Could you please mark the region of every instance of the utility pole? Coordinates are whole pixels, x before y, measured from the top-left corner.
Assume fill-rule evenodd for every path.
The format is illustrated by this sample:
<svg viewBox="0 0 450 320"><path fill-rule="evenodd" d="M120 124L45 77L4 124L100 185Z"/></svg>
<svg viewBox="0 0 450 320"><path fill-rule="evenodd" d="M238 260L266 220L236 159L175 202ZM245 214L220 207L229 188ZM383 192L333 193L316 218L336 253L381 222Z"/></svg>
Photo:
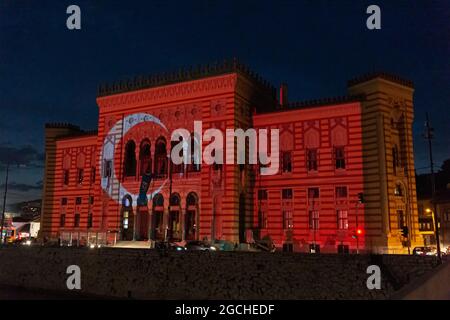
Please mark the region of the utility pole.
<svg viewBox="0 0 450 320"><path fill-rule="evenodd" d="M1 219L0 236L0 241L2 245L4 242L3 232L4 228L4 223L6 206L7 192L8 183L9 173L9 161L6 166L6 174L4 191L3 206Z"/></svg>
<svg viewBox="0 0 450 320"><path fill-rule="evenodd" d="M436 243L438 258L440 262L441 260L440 238L439 233L439 216L437 211L436 194L434 167L433 157L432 150L432 142L434 129L430 125L428 114L426 112L426 119L425 126L426 128L425 137L428 141L429 153L430 164L431 176L431 181L432 199L434 215L435 216L434 223Z"/></svg>

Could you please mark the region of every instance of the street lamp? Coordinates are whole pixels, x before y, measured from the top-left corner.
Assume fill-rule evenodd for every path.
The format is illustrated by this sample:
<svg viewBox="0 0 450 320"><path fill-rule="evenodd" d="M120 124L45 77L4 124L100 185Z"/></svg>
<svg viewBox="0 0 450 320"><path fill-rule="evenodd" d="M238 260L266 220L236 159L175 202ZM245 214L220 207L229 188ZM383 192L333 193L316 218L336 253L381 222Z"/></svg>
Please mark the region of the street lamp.
<svg viewBox="0 0 450 320"><path fill-rule="evenodd" d="M432 214L432 218L434 227L434 231L436 240L437 247L439 247L440 239L438 238L439 236L439 232L438 230L440 226L439 227L439 222L436 214L432 209L428 208L426 210L427 213L431 213ZM438 250L438 252L438 256L440 253ZM441 258L439 256L437 257Z"/></svg>
<svg viewBox="0 0 450 320"><path fill-rule="evenodd" d="M9 171L9 161L6 166L6 173L5 182L4 193L3 206L1 219L0 234L0 243L3 244L4 242L3 229L4 231L4 222L6 205L7 189L8 185Z"/></svg>

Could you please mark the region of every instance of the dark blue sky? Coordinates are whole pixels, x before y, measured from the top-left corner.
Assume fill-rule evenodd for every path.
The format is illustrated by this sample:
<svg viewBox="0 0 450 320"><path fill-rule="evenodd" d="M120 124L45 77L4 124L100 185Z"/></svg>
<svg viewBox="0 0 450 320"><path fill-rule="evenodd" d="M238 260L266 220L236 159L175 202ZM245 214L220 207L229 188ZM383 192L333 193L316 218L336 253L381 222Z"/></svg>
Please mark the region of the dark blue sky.
<svg viewBox="0 0 450 320"><path fill-rule="evenodd" d="M64 1L0 0L0 107L2 118L0 126L0 162L5 150L31 146L35 155L26 161L26 166L14 167L10 179L12 183L10 203L25 198L39 197L42 177L43 127L45 122L69 121L87 129L96 128L97 117L96 90L99 83L110 82L133 76L174 70L180 67L201 64L236 56L276 86L285 80L289 85L290 101L346 94L346 81L355 76L369 71L380 70L398 74L414 81L416 87L414 137L416 156L416 167L426 173L427 159L426 146L421 136L426 110L430 113L431 121L436 130L435 151L437 165L450 156L450 61L450 1L425 1L419 0L397 1L254 1L250 0L230 1L116 1L108 0L84 1L78 0ZM82 31L71 31L66 28L66 8L72 4L80 5L82 14ZM366 28L366 7L371 4L380 5L382 15L382 30L370 31ZM0 179L5 176L2 169Z"/></svg>

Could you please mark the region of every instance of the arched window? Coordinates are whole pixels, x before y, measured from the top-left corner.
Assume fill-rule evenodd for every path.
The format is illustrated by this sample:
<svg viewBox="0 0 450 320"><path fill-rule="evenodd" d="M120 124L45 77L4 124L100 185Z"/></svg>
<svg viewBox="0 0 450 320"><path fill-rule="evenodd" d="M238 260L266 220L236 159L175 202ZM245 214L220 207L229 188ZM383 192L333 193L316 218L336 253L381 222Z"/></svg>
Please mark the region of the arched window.
<svg viewBox="0 0 450 320"><path fill-rule="evenodd" d="M402 185L399 183L397 184L396 185L394 191L395 196L402 197L404 194Z"/></svg>
<svg viewBox="0 0 450 320"><path fill-rule="evenodd" d="M157 140L155 147L155 178L162 178L166 177L167 173L167 164L168 160L167 157L166 140L162 137Z"/></svg>
<svg viewBox="0 0 450 320"><path fill-rule="evenodd" d="M164 205L164 196L163 198L162 194L158 193L158 195L157 193L153 199L153 206L158 207L163 207Z"/></svg>
<svg viewBox="0 0 450 320"><path fill-rule="evenodd" d="M126 144L125 149L125 155L124 172L124 176L127 177L132 177L136 175L136 162L137 164L135 151L136 147L135 143L131 140Z"/></svg>
<svg viewBox="0 0 450 320"><path fill-rule="evenodd" d="M398 148L397 145L394 145L393 149L392 147L393 170L395 175L397 173L397 169L400 165L399 160Z"/></svg>
<svg viewBox="0 0 450 320"><path fill-rule="evenodd" d="M146 139L141 143L140 148L139 161L140 159L140 175L148 174L152 172L152 164L151 155L150 142Z"/></svg>
<svg viewBox="0 0 450 320"><path fill-rule="evenodd" d="M171 164L170 164L173 171L171 172L176 173L183 173L184 169L184 161L180 164L176 164L172 162ZM182 137L180 137L178 142L176 141L171 141L171 150L180 143L181 143L182 139ZM179 154L182 157L184 157L183 149L182 149Z"/></svg>

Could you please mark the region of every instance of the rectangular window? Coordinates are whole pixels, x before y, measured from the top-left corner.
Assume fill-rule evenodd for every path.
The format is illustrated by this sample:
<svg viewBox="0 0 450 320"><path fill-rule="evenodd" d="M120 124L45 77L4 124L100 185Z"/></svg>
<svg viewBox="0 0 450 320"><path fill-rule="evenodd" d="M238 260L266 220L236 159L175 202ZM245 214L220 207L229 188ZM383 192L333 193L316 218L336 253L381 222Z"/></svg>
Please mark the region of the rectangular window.
<svg viewBox="0 0 450 320"><path fill-rule="evenodd" d="M90 205L94 204L94 196L89 196L89 204L92 204Z"/></svg>
<svg viewBox="0 0 450 320"><path fill-rule="evenodd" d="M307 152L307 170L310 171L317 171L317 149L308 149Z"/></svg>
<svg viewBox="0 0 450 320"><path fill-rule="evenodd" d="M285 173L291 173L292 171L292 154L289 150L289 152L282 152L281 154L281 158L282 172Z"/></svg>
<svg viewBox="0 0 450 320"><path fill-rule="evenodd" d="M267 190L263 189L259 190L258 191L258 200L267 200L268 198L268 194Z"/></svg>
<svg viewBox="0 0 450 320"><path fill-rule="evenodd" d="M397 210L398 225L398 229L400 229L404 227L405 225L404 217L404 213L403 210Z"/></svg>
<svg viewBox="0 0 450 320"><path fill-rule="evenodd" d="M92 228L93 224L93 217L92 213L89 213L88 216L87 226L88 228Z"/></svg>
<svg viewBox="0 0 450 320"><path fill-rule="evenodd" d="M61 214L60 217L60 227L64 227L65 226L66 216L65 214Z"/></svg>
<svg viewBox="0 0 450 320"><path fill-rule="evenodd" d="M82 202L82 198L80 197L76 197L76 205L81 205Z"/></svg>
<svg viewBox="0 0 450 320"><path fill-rule="evenodd" d="M318 199L319 197L319 188L308 188L308 200L309 198L311 202L312 199Z"/></svg>
<svg viewBox="0 0 450 320"><path fill-rule="evenodd" d="M63 175L63 182L65 186L66 184L66 187L69 183L69 170L64 170Z"/></svg>
<svg viewBox="0 0 450 320"><path fill-rule="evenodd" d="M283 189L282 192L282 199L285 200L289 200L293 198L293 194L292 189Z"/></svg>
<svg viewBox="0 0 450 320"><path fill-rule="evenodd" d="M106 178L111 177L112 173L112 161L110 160L105 160L104 163L104 170L103 174L104 178Z"/></svg>
<svg viewBox="0 0 450 320"><path fill-rule="evenodd" d="M260 209L258 212L259 224L260 228L263 229L267 228L267 219L266 212Z"/></svg>
<svg viewBox="0 0 450 320"><path fill-rule="evenodd" d="M348 228L348 211L346 210L337 210L337 226L339 230L347 230Z"/></svg>
<svg viewBox="0 0 450 320"><path fill-rule="evenodd" d="M344 147L335 147L334 150L335 164L335 168L338 169L345 169L345 152Z"/></svg>
<svg viewBox="0 0 450 320"><path fill-rule="evenodd" d="M293 216L292 211L288 210L284 210L286 211L283 211L283 228L286 229L292 229L293 227Z"/></svg>
<svg viewBox="0 0 450 320"><path fill-rule="evenodd" d="M309 228L312 230L318 230L319 228L319 211L317 210L310 210L309 213Z"/></svg>
<svg viewBox="0 0 450 320"><path fill-rule="evenodd" d="M82 169L78 169L77 174L77 182L78 184L82 184L84 177L84 170Z"/></svg>
<svg viewBox="0 0 450 320"><path fill-rule="evenodd" d="M62 206L67 205L67 197L66 199L65 197L61 199L61 205L64 205Z"/></svg>
<svg viewBox="0 0 450 320"><path fill-rule="evenodd" d="M74 219L74 227L79 227L80 225L80 214L78 213L76 213Z"/></svg>
<svg viewBox="0 0 450 320"><path fill-rule="evenodd" d="M347 198L347 187L345 186L338 186L340 187L336 187L336 198Z"/></svg>
<svg viewBox="0 0 450 320"><path fill-rule="evenodd" d="M123 219L122 221L123 229L128 229L129 225L129 213L128 211L124 211L123 214ZM156 216L155 219L155 230L157 225L156 221Z"/></svg>

